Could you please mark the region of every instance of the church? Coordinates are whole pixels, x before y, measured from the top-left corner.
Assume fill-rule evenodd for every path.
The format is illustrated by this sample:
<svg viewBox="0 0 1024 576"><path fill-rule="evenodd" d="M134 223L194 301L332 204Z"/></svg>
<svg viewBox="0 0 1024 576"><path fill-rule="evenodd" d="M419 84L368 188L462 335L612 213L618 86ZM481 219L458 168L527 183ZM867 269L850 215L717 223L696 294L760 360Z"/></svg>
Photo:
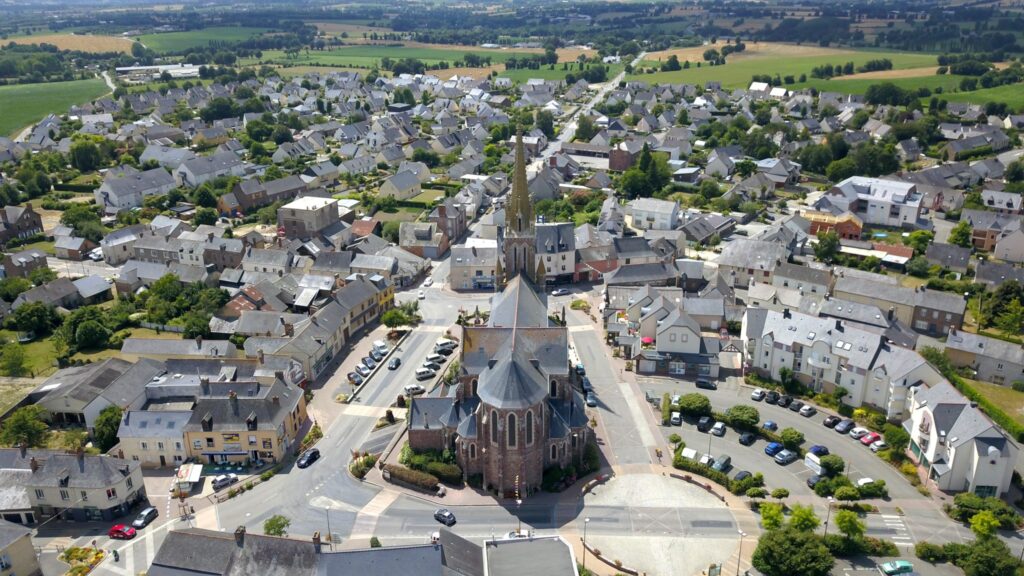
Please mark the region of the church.
<svg viewBox="0 0 1024 576"><path fill-rule="evenodd" d="M544 470L555 465L579 467L591 435L582 395L573 386L574 373L569 364L567 328L550 321L543 287L545 267L535 254L535 218L527 185L524 146L518 134L512 188L506 207L506 221L497 270L497 292L493 297L489 319L485 325L464 327L457 381L442 398L416 397L410 406L408 422L410 447L414 450L452 450L466 478L480 476L484 487L504 496L520 498L540 489Z"/></svg>

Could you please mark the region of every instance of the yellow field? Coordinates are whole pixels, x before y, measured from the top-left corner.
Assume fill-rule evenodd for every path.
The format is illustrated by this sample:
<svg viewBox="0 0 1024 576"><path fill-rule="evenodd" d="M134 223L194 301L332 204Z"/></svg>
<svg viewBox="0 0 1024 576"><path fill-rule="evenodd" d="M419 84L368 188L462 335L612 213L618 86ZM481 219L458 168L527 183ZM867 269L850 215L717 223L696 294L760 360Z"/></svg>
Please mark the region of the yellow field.
<svg viewBox="0 0 1024 576"><path fill-rule="evenodd" d="M749 58L769 56L803 57L844 55L855 54L851 50L828 48L810 45L800 45L770 42L759 42L745 41L745 51L731 54L726 59L731 63ZM711 48L720 49L727 44L723 42L718 42L713 45L708 45L684 48L676 48L655 52L648 53L643 60L651 61L666 60L672 55L676 55L680 62L688 60L692 62L702 60L704 52Z"/></svg>
<svg viewBox="0 0 1024 576"><path fill-rule="evenodd" d="M370 34L375 32L379 34L391 32L391 30L386 28L336 22L308 22L327 35L337 36L345 32L348 36L347 41L355 43L361 41L363 33Z"/></svg>
<svg viewBox="0 0 1024 576"><path fill-rule="evenodd" d="M21 37L10 39L10 41L19 44L51 44L62 50L69 50L94 53L109 52L120 52L129 53L133 42L132 39L109 36L103 36L68 34L52 34L48 35L38 35Z"/></svg>

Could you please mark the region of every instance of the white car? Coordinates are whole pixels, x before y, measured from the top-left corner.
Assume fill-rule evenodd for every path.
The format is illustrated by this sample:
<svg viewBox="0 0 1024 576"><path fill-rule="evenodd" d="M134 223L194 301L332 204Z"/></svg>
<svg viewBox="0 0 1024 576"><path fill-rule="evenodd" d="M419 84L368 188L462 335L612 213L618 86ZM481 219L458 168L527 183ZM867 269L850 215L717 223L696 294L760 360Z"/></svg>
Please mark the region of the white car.
<svg viewBox="0 0 1024 576"><path fill-rule="evenodd" d="M432 285L433 281L432 277L428 276L423 283L424 288L425 287L429 287Z"/></svg>
<svg viewBox="0 0 1024 576"><path fill-rule="evenodd" d="M418 384L410 384L403 387L406 394L411 396L425 393L425 388Z"/></svg>
<svg viewBox="0 0 1024 576"><path fill-rule="evenodd" d="M424 299L425 299L425 294L424 290L420 289L417 294L417 298L421 300Z"/></svg>
<svg viewBox="0 0 1024 576"><path fill-rule="evenodd" d="M761 401L766 397L766 392L759 388L752 391L751 395L751 399L755 401Z"/></svg>
<svg viewBox="0 0 1024 576"><path fill-rule="evenodd" d="M560 296L567 295L570 293L568 289L563 288L559 288L552 291L551 294L553 296Z"/></svg>
<svg viewBox="0 0 1024 576"><path fill-rule="evenodd" d="M849 436L855 439L859 439L866 435L871 431L863 427L856 427L849 432Z"/></svg>
<svg viewBox="0 0 1024 576"><path fill-rule="evenodd" d="M356 372L365 377L370 375L371 369L362 364L358 364L354 369Z"/></svg>
<svg viewBox="0 0 1024 576"><path fill-rule="evenodd" d="M887 449L888 447L884 440L878 440L871 444L870 448L872 452L878 452L881 450Z"/></svg>
<svg viewBox="0 0 1024 576"><path fill-rule="evenodd" d="M871 484L875 481L871 478L869 477L865 477L856 481L857 488L862 487Z"/></svg>
<svg viewBox="0 0 1024 576"><path fill-rule="evenodd" d="M802 407L799 411L800 416L809 417L813 416L818 412L814 406L807 404Z"/></svg>

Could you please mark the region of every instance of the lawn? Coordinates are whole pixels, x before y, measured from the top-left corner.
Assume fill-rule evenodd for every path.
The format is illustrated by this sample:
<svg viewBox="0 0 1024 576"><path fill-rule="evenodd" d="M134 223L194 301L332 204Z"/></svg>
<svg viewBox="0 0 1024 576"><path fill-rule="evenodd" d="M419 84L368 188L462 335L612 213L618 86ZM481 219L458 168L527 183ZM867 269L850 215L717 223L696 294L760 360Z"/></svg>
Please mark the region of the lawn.
<svg viewBox="0 0 1024 576"><path fill-rule="evenodd" d="M0 414L4 414L29 394L36 386L34 383L21 381L16 383L9 380L0 381Z"/></svg>
<svg viewBox="0 0 1024 576"><path fill-rule="evenodd" d="M975 390L994 404L999 407L1019 424L1024 425L1024 393L1018 392L1012 389L1009 385L1003 386L969 379L965 379Z"/></svg>
<svg viewBox="0 0 1024 576"><path fill-rule="evenodd" d="M0 135L14 135L27 126L40 120L50 113L65 114L70 106L91 101L107 93L109 90L101 79L94 79L65 82L0 86L0 101L3 109L0 115Z"/></svg>
<svg viewBox="0 0 1024 576"><path fill-rule="evenodd" d="M767 74L799 77L800 73L810 75L812 68L826 64L844 64L852 61L856 67L874 59L888 58L892 61L894 69L919 68L936 65L936 56L931 54L892 52L843 50L822 54L812 52L808 55L790 54L777 50L761 53L753 46L747 46L751 53L730 56L724 66L709 66L704 63L698 68L694 66L688 69L671 72L657 72L653 74L632 75L628 78L652 83L681 83L702 84L708 81L720 81L725 88L744 88L749 86L753 75ZM659 66L659 62L646 60L641 63L642 67ZM879 79L873 79L870 83L879 83Z"/></svg>
<svg viewBox="0 0 1024 576"><path fill-rule="evenodd" d="M172 32L140 35L137 39L147 47L159 53L178 52L183 52L195 47L206 47L211 41L226 42L240 42L268 31L264 28L227 26L225 27L211 27L181 32Z"/></svg>
<svg viewBox="0 0 1024 576"><path fill-rule="evenodd" d="M34 249L40 250L49 255L55 255L55 241L41 241L33 243L26 244L11 250L14 251L22 251Z"/></svg>
<svg viewBox="0 0 1024 576"><path fill-rule="evenodd" d="M1020 84L1012 84L986 89L982 89L970 92L962 92L938 95L939 97L951 102L968 102L978 104L984 104L988 102L1005 102L1009 107L1020 110L1024 105L1024 85Z"/></svg>
<svg viewBox="0 0 1024 576"><path fill-rule="evenodd" d="M56 354L52 341L48 338L38 339L22 345L26 359L25 368L27 372L25 376L34 377L48 375L55 371ZM17 342L17 333L9 330L0 330L0 340L7 342Z"/></svg>
<svg viewBox="0 0 1024 576"><path fill-rule="evenodd" d="M444 191L442 190L427 189L422 191L420 194L409 199L408 202L418 203L427 206L431 206L439 199L444 197Z"/></svg>
<svg viewBox="0 0 1024 576"><path fill-rule="evenodd" d="M403 222L414 222L424 211L418 208L406 207L400 207L394 212L377 211L373 217L382 222L394 221Z"/></svg>

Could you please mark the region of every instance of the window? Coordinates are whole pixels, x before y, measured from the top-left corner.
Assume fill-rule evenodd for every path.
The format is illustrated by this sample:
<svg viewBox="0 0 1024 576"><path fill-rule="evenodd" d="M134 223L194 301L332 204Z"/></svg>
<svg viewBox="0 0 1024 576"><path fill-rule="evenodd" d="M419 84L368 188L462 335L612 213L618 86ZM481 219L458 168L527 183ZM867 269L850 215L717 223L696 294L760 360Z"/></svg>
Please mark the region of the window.
<svg viewBox="0 0 1024 576"><path fill-rule="evenodd" d="M206 440L206 447L211 448L215 446L214 439L211 437L207 437Z"/></svg>
<svg viewBox="0 0 1024 576"><path fill-rule="evenodd" d="M516 415L511 412L508 416L508 420L507 443L508 447L516 447L517 443L517 428Z"/></svg>
<svg viewBox="0 0 1024 576"><path fill-rule="evenodd" d="M551 449L551 460L556 460L557 458L557 445L552 444Z"/></svg>
<svg viewBox="0 0 1024 576"><path fill-rule="evenodd" d="M498 443L498 416L496 411L492 410L490 418L491 434L491 439L492 443Z"/></svg>
<svg viewBox="0 0 1024 576"><path fill-rule="evenodd" d="M126 480L126 486L129 490L130 489L133 487L133 483L131 477L128 477Z"/></svg>
<svg viewBox="0 0 1024 576"><path fill-rule="evenodd" d="M476 456L476 448L475 443L474 443L470 445L470 458L475 460Z"/></svg>
<svg viewBox="0 0 1024 576"><path fill-rule="evenodd" d="M5 553L0 558L0 569L8 570L12 568L13 566L10 559L9 555Z"/></svg>
<svg viewBox="0 0 1024 576"><path fill-rule="evenodd" d="M178 463L183 462L183 457L180 455L174 455L173 458L174 462Z"/></svg>
<svg viewBox="0 0 1024 576"><path fill-rule="evenodd" d="M62 501L66 501L70 500L70 496L68 491L61 488L60 492L60 496Z"/></svg>
<svg viewBox="0 0 1024 576"><path fill-rule="evenodd" d="M88 495L87 491L83 490L81 491L80 492L80 499L83 501L88 501Z"/></svg>
<svg viewBox="0 0 1024 576"><path fill-rule="evenodd" d="M143 441L141 442L140 443L140 449L144 451L148 450L148 443L144 441Z"/></svg>
<svg viewBox="0 0 1024 576"><path fill-rule="evenodd" d="M163 451L165 447L163 442L158 442L158 449L159 451Z"/></svg>
<svg viewBox="0 0 1024 576"><path fill-rule="evenodd" d="M528 411L526 415L526 428L525 432L526 444L528 446L532 445L534 440L534 420L532 411Z"/></svg>
<svg viewBox="0 0 1024 576"><path fill-rule="evenodd" d="M552 380L550 384L549 396L553 398L555 398L558 396L557 383L555 380Z"/></svg>
<svg viewBox="0 0 1024 576"><path fill-rule="evenodd" d="M197 450L201 449L202 447L202 441L197 439L193 441L193 448Z"/></svg>
<svg viewBox="0 0 1024 576"><path fill-rule="evenodd" d="M182 449L182 443L177 441L175 443L175 450L181 451Z"/></svg>
<svg viewBox="0 0 1024 576"><path fill-rule="evenodd" d="M44 500L45 498L45 494L43 490L41 489L36 489L35 492L36 498L40 500Z"/></svg>
<svg viewBox="0 0 1024 576"><path fill-rule="evenodd" d="M132 460L134 461L138 461L140 460L138 456L133 454L132 456Z"/></svg>
<svg viewBox="0 0 1024 576"><path fill-rule="evenodd" d="M263 449L267 449L268 450L273 448L273 441L270 439L265 439L262 441L262 445Z"/></svg>
<svg viewBox="0 0 1024 576"><path fill-rule="evenodd" d="M117 496L116 489L114 488L110 488L106 490L106 493L108 500L115 499Z"/></svg>
<svg viewBox="0 0 1024 576"><path fill-rule="evenodd" d="M251 445L256 445L257 443L257 437L254 435L249 435L248 438L248 444Z"/></svg>
<svg viewBox="0 0 1024 576"><path fill-rule="evenodd" d="M670 333L669 338L670 342L675 342L676 340L676 334L674 333Z"/></svg>

